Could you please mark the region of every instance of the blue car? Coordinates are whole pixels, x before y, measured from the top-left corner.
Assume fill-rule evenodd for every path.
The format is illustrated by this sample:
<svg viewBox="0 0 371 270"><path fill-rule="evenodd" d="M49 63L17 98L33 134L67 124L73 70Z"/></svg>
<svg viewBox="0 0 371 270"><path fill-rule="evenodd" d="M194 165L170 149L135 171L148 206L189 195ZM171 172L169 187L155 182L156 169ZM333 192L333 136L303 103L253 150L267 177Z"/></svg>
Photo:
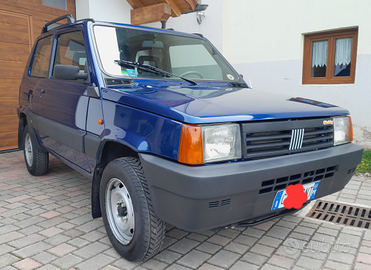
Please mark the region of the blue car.
<svg viewBox="0 0 371 270"><path fill-rule="evenodd" d="M50 154L58 158L91 180L91 204L93 218L102 217L111 244L121 256L132 261L146 260L158 252L164 239L166 223L191 232L231 226L252 226L299 210L312 200L340 191L348 183L361 160L363 149L352 143L352 122L347 110L333 105L299 97L291 97L253 90L208 40L200 35L129 25L88 20L75 21L70 14L56 19L45 25L33 48L20 85L18 114L19 118L19 148L24 150L25 163L29 172L35 176L47 173ZM67 24L50 29L54 24L66 18Z"/></svg>

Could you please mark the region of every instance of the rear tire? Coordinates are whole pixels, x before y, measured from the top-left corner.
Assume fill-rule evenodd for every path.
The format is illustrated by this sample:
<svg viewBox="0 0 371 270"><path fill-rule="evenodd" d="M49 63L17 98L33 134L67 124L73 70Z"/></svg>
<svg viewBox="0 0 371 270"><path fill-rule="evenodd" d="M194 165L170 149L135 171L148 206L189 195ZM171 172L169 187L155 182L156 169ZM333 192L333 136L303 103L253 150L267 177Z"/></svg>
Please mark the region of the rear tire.
<svg viewBox="0 0 371 270"><path fill-rule="evenodd" d="M24 141L24 156L27 169L31 175L38 176L46 174L49 162L49 156L48 152L42 149L41 148L38 143L34 132L32 128L27 125L24 130L23 143Z"/></svg>
<svg viewBox="0 0 371 270"><path fill-rule="evenodd" d="M130 261L137 261L146 260L158 253L162 245L165 235L165 223L159 219L154 213L147 184L140 161L136 158L129 157L125 157L114 160L108 164L103 173L100 188L100 201L103 220L107 234L114 248L121 256Z"/></svg>

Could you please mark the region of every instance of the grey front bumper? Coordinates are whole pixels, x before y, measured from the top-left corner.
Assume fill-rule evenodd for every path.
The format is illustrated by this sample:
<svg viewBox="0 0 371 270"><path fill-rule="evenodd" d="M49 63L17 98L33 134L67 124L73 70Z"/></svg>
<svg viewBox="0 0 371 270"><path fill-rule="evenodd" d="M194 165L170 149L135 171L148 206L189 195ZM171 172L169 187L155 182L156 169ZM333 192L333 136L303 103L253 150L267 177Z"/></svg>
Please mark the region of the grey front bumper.
<svg viewBox="0 0 371 270"><path fill-rule="evenodd" d="M254 222L266 217L287 214L288 210L284 208L271 210L277 190L292 183L302 183L312 177L321 180L316 198L322 197L341 190L349 181L362 158L363 148L353 144L347 144L322 150L259 160L224 163L201 166L189 166L166 160L162 158L146 154L139 154L149 187L155 212L160 219L187 231L200 231L229 225L247 220ZM272 185L267 189L267 183Z"/></svg>

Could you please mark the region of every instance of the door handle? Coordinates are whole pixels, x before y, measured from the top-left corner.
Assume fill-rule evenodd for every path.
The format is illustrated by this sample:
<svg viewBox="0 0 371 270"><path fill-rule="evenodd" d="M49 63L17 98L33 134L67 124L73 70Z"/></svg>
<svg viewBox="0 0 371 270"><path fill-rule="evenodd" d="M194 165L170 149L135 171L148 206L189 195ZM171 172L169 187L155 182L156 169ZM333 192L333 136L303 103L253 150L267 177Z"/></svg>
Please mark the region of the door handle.
<svg viewBox="0 0 371 270"><path fill-rule="evenodd" d="M45 89L41 89L40 94L40 98L43 96L41 95L45 93Z"/></svg>

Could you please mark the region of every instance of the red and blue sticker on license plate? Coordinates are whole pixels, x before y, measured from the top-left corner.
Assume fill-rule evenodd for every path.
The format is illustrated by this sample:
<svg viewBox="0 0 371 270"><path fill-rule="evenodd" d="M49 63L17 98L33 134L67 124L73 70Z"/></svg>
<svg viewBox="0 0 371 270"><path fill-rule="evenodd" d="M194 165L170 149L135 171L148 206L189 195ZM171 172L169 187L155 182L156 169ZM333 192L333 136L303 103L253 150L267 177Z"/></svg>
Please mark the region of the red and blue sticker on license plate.
<svg viewBox="0 0 371 270"><path fill-rule="evenodd" d="M298 209L302 207L304 203L308 200L314 199L318 190L319 185L321 181L315 181L317 182L310 183L303 185L298 184L294 185L290 185L284 190L278 191L273 202L272 210L274 210L285 207L285 208L289 209L293 208Z"/></svg>

